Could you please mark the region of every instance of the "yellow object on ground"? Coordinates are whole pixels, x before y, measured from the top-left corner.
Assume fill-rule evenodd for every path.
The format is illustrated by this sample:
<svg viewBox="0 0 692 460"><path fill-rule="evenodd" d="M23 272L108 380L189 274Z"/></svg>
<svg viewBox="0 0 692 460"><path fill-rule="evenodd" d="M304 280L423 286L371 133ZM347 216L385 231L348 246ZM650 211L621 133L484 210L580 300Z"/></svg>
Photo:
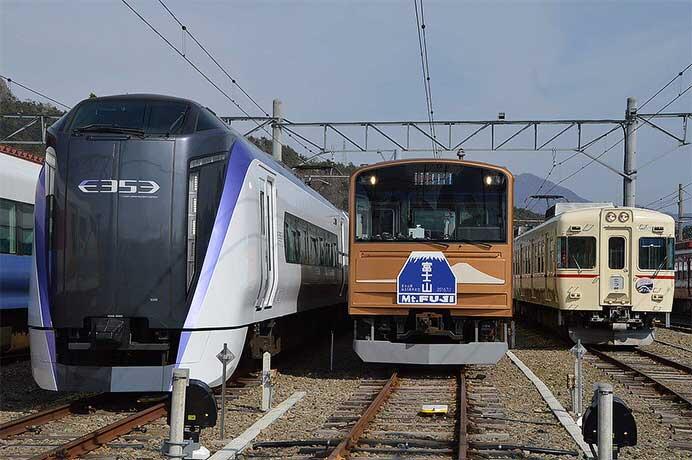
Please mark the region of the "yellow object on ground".
<svg viewBox="0 0 692 460"><path fill-rule="evenodd" d="M448 405L434 404L429 404L427 405L423 405L419 413L422 415L426 415L447 414L448 412Z"/></svg>

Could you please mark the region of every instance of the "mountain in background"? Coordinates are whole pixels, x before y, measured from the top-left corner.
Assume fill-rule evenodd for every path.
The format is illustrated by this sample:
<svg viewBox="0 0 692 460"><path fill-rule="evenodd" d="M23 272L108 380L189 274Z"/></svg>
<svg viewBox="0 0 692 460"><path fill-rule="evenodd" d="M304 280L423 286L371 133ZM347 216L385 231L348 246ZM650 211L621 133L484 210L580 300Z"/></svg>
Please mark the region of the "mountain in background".
<svg viewBox="0 0 692 460"><path fill-rule="evenodd" d="M517 208L525 208L530 207L531 211L543 215L548 207L544 199L537 200L528 198L536 193L543 183L543 186L538 194L562 195L569 202L587 202L591 201L580 196L571 190L558 185L553 188L555 184L549 180L544 182L545 178L529 173L523 173L515 176L514 189L514 203ZM554 204L555 200L549 200L550 205ZM566 200L558 200L562 202Z"/></svg>

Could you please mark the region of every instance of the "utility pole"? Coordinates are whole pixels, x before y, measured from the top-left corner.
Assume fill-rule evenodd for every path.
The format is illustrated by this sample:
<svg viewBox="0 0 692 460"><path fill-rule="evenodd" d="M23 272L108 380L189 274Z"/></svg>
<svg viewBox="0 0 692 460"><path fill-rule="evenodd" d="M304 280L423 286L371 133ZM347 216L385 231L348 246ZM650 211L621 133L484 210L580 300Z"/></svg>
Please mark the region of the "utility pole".
<svg viewBox="0 0 692 460"><path fill-rule="evenodd" d="M282 160L282 151L281 132L282 132L280 124L283 121L281 113L281 108L282 102L278 99L273 99L273 114L274 122L272 128L272 155L275 160L281 162Z"/></svg>
<svg viewBox="0 0 692 460"><path fill-rule="evenodd" d="M678 234L677 236L679 241L683 240L684 221L683 220L684 213L683 204L684 200L683 199L683 184L679 184L678 189Z"/></svg>
<svg viewBox="0 0 692 460"><path fill-rule="evenodd" d="M626 176L623 180L623 206L634 207L636 200L636 134L638 122L637 115L637 105L636 98L632 97L627 97L627 109L625 113L625 134L624 157L624 166L623 171Z"/></svg>

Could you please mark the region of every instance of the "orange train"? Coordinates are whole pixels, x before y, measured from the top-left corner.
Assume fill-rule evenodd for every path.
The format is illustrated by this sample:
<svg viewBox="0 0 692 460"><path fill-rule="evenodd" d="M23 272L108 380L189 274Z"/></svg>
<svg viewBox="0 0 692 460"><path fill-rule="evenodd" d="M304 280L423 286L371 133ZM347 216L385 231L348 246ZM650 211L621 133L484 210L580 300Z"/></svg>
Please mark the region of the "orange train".
<svg viewBox="0 0 692 460"><path fill-rule="evenodd" d="M361 168L352 175L350 182L350 239L349 312L354 321L354 349L364 362L455 365L464 364L489 364L497 362L508 348L512 314L513 176L505 168L483 163L444 159L418 159L378 163Z"/></svg>

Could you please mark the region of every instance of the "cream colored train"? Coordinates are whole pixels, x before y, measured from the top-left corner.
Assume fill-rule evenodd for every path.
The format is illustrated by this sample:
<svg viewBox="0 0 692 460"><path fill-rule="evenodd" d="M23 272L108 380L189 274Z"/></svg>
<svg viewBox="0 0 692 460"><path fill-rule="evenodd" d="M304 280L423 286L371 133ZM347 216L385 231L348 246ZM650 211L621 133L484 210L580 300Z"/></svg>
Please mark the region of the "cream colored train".
<svg viewBox="0 0 692 460"><path fill-rule="evenodd" d="M561 203L550 209L547 222L521 234L515 239L513 263L515 314L534 319L549 326L565 328L573 341L580 339L584 344L643 345L653 342L653 321L656 314L671 312L674 294L674 219L668 215L645 209L616 207L611 204L581 203Z"/></svg>

